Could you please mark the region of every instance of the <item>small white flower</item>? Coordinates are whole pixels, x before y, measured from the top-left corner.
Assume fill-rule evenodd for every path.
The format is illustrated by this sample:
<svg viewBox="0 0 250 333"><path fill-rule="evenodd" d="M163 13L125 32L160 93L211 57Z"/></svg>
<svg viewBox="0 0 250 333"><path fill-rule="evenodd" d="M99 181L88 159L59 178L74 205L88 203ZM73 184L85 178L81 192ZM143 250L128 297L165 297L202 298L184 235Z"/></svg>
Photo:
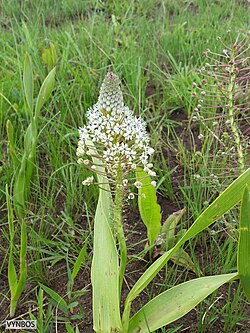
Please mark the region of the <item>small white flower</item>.
<svg viewBox="0 0 250 333"><path fill-rule="evenodd" d="M148 154L150 155L154 154L154 149L150 147L148 147Z"/></svg>
<svg viewBox="0 0 250 333"><path fill-rule="evenodd" d="M149 177L150 176L155 177L156 175L156 173L154 171L150 170L148 172Z"/></svg>
<svg viewBox="0 0 250 333"><path fill-rule="evenodd" d="M79 156L81 156L85 154L85 151L83 147L81 146L80 145L77 149L76 155Z"/></svg>
<svg viewBox="0 0 250 333"><path fill-rule="evenodd" d="M151 185L155 187L156 187L156 181L151 181Z"/></svg>
<svg viewBox="0 0 250 333"><path fill-rule="evenodd" d="M83 162L84 165L89 165L90 163L91 162L87 159L83 160Z"/></svg>
<svg viewBox="0 0 250 333"><path fill-rule="evenodd" d="M135 187L139 188L138 189L142 187L142 183L138 181L137 181L134 183Z"/></svg>
<svg viewBox="0 0 250 333"><path fill-rule="evenodd" d="M133 193L129 193L128 198L129 199L134 199L134 197L135 197Z"/></svg>
<svg viewBox="0 0 250 333"><path fill-rule="evenodd" d="M80 157L77 161L78 164L83 164L83 159L81 158Z"/></svg>
<svg viewBox="0 0 250 333"><path fill-rule="evenodd" d="M83 185L87 185L88 186L94 182L94 178L95 177L91 176L87 178L82 182Z"/></svg>
<svg viewBox="0 0 250 333"><path fill-rule="evenodd" d="M128 179L123 179L123 181L122 181L124 186L127 186L128 182Z"/></svg>

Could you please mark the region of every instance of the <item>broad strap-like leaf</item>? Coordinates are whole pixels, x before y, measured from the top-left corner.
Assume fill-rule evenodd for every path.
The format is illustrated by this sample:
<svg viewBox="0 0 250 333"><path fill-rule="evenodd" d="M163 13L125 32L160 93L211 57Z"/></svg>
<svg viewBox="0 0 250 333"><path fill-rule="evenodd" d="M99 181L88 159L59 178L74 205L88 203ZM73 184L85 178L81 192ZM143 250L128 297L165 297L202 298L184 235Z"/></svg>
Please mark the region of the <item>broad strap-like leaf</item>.
<svg viewBox="0 0 250 333"><path fill-rule="evenodd" d="M156 191L155 187L151 184L151 180L147 173L140 168L137 168L136 177L137 181L141 182L143 186L138 189L138 204L140 213L142 220L145 225L147 229L147 233L149 241L151 246L153 245L159 233L161 226L161 216L160 207L157 203Z"/></svg>
<svg viewBox="0 0 250 333"><path fill-rule="evenodd" d="M209 295L225 283L237 278L238 273L233 273L231 274L226 274L200 278L189 281L178 285L162 293L153 299L144 306L130 319L128 333L147 333L152 332L164 326L169 324L185 315Z"/></svg>
<svg viewBox="0 0 250 333"><path fill-rule="evenodd" d="M229 210L234 206L241 200L243 191L244 191L246 184L250 187L250 167L232 183L226 190L222 192L216 200L197 218L193 224L175 246L164 254L151 265L144 273L135 284L129 293L126 300L125 304L125 308L123 316L123 322L126 322L129 316L131 303L138 295L152 280L156 275L164 266L174 252L177 251L180 246L206 228L222 216Z"/></svg>
<svg viewBox="0 0 250 333"><path fill-rule="evenodd" d="M101 333L111 332L116 329L118 332L121 327L120 310L119 279L119 266L118 255L113 235L108 220L109 216L109 212L106 211L105 201L108 199L104 197L109 193L102 190L100 190L98 203L95 216L94 235L94 245L92 266L91 273L91 277L93 292L93 308L94 330Z"/></svg>
<svg viewBox="0 0 250 333"><path fill-rule="evenodd" d="M241 207L240 226L240 233L238 247L238 270L241 283L245 294L250 303L250 193L249 189L250 187L246 186L243 196Z"/></svg>
<svg viewBox="0 0 250 333"><path fill-rule="evenodd" d="M98 202L95 216L94 229L94 244L93 257L91 271L91 278L93 294L93 316L94 330L99 333L103 333L119 331L121 328L120 305L119 272L119 260L116 246L112 231L112 199L109 186L105 177L105 168L101 166L102 162L98 158L98 154L92 142L89 139L86 143L94 156L93 160L101 174L97 174L98 182L102 184L102 189L100 189Z"/></svg>
<svg viewBox="0 0 250 333"><path fill-rule="evenodd" d="M39 117L41 109L50 96L52 92L54 86L55 80L55 74L56 68L53 68L49 73L45 79L40 89L37 100L35 110L35 118L36 120L38 116Z"/></svg>

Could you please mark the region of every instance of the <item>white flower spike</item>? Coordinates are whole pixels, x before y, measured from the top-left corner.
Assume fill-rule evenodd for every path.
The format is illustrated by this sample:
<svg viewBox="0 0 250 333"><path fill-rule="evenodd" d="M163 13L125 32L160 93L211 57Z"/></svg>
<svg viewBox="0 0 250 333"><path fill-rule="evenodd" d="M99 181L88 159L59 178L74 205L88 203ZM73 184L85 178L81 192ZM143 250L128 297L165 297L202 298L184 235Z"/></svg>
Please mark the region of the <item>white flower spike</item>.
<svg viewBox="0 0 250 333"><path fill-rule="evenodd" d="M146 124L141 117L136 117L128 107L124 105L123 96L120 87L120 81L117 75L111 72L108 72L101 87L98 102L91 108L87 112L88 124L79 130L80 138L78 145L77 154L80 158L77 163L82 162L86 167L86 155L91 156L91 150L87 147L86 142L89 138L93 142L104 165L108 175L111 179L115 179L118 168L121 168L124 175L134 171L138 167L143 168L151 176L155 176L155 172L149 169L154 166L149 161L150 156L154 153L154 149L149 146L149 137L146 130ZM123 182L123 187L128 184Z"/></svg>

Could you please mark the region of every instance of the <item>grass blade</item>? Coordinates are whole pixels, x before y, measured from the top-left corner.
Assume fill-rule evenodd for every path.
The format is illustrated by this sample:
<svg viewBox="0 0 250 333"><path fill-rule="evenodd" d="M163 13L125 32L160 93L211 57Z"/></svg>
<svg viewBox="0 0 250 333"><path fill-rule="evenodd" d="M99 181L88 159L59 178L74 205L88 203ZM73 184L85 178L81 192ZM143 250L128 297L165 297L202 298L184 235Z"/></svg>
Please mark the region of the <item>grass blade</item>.
<svg viewBox="0 0 250 333"><path fill-rule="evenodd" d="M30 117L31 115L32 117L33 104L34 84L33 75L32 62L30 56L26 53L24 64L23 80L25 96L29 110Z"/></svg>
<svg viewBox="0 0 250 333"><path fill-rule="evenodd" d="M87 245L87 241L82 248L80 252L74 265L74 266L71 277L72 277L73 281L75 279L78 273L83 262L86 255Z"/></svg>
<svg viewBox="0 0 250 333"><path fill-rule="evenodd" d="M6 196L8 215L9 232L10 236L10 246L9 251L10 251L8 263L8 280L9 286L11 293L11 297L13 296L16 290L17 282L17 275L16 270L14 264L13 256L14 236L15 232L14 231L14 222L13 211L11 205L10 198L8 190L8 186L6 184Z"/></svg>
<svg viewBox="0 0 250 333"><path fill-rule="evenodd" d="M41 288L48 294L49 294L51 298L56 302L54 303L56 307L65 314L69 314L69 312L66 301L57 293L50 288L40 283Z"/></svg>
<svg viewBox="0 0 250 333"><path fill-rule="evenodd" d="M19 165L19 161L18 158L16 154L15 144L14 133L14 129L12 124L10 120L8 118L6 125L6 130L9 143L8 142L8 147L11 158L12 159L13 167L14 170L18 170L17 169Z"/></svg>
<svg viewBox="0 0 250 333"><path fill-rule="evenodd" d="M13 196L14 206L17 217L21 220L24 218L25 214L25 207L26 179L25 175L26 163L26 156L23 156L20 169L18 173L18 175L14 185Z"/></svg>
<svg viewBox="0 0 250 333"><path fill-rule="evenodd" d="M20 257L20 264L19 279L17 283L15 292L13 296L13 298L11 298L11 311L14 317L15 308L16 310L17 303L23 291L26 284L27 276L27 265L26 261L27 243L27 232L25 222L26 221L22 220L21 229L21 236Z"/></svg>
<svg viewBox="0 0 250 333"><path fill-rule="evenodd" d="M250 254L250 192L248 187L246 186L243 196L241 208L240 228L240 232L238 248L238 270L240 278L241 283L245 294L250 303L250 260L249 262Z"/></svg>

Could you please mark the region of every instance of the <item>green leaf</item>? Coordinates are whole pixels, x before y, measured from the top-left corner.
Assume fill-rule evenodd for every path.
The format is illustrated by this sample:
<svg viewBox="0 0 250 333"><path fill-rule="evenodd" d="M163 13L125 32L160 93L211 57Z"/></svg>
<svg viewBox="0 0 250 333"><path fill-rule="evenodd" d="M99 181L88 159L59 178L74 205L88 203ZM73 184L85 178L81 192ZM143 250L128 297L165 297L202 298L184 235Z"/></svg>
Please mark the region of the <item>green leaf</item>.
<svg viewBox="0 0 250 333"><path fill-rule="evenodd" d="M24 139L24 151L26 155L26 156L28 159L31 152L32 152L33 148L36 144L37 136L37 126L33 118L32 119L26 131Z"/></svg>
<svg viewBox="0 0 250 333"><path fill-rule="evenodd" d="M123 322L126 322L130 312L131 303L145 287L149 284L159 271L163 268L166 263L171 257L172 254L180 248L180 246L203 230L205 229L223 215L240 201L242 197L242 193L246 185L250 186L250 167L234 181L226 190L222 192L216 200L197 218L193 224L184 235L172 249L168 251L159 258L148 268L134 285L130 291L126 299L124 313L123 318Z"/></svg>
<svg viewBox="0 0 250 333"><path fill-rule="evenodd" d="M17 304L17 303L24 288L26 283L27 275L26 253L27 247L27 234L24 220L22 221L21 230L21 237L20 260L20 269L19 274L20 276L18 281L17 277L17 273L14 264L13 256L14 236L13 210L12 210L7 184L6 186L6 197L8 213L8 219L10 235L10 252L8 264L8 281L11 293L10 308L10 315L11 319L14 316Z"/></svg>
<svg viewBox="0 0 250 333"><path fill-rule="evenodd" d="M7 184L6 187L6 198L8 214L8 219L10 238L10 246L9 250L10 254L9 253L8 268L8 279L9 287L11 292L11 296L12 298L15 293L17 284L17 275L16 270L14 264L13 256L14 236L15 232L14 231L14 221L13 212L10 200L10 198Z"/></svg>
<svg viewBox="0 0 250 333"><path fill-rule="evenodd" d="M25 287L27 278L27 266L26 261L25 259L21 259L20 264L19 279L16 286L15 291L11 298L10 307L10 317L12 318L14 316L17 304L20 297Z"/></svg>
<svg viewBox="0 0 250 333"><path fill-rule="evenodd" d="M14 136L14 129L12 124L10 120L8 118L6 125L7 136L9 141L9 145L13 150L15 145Z"/></svg>
<svg viewBox="0 0 250 333"><path fill-rule="evenodd" d="M51 70L45 79L43 83L39 92L36 104L35 111L35 119L37 119L39 117L41 109L46 102L50 96L52 92L54 86L55 80L55 74L56 68L55 68Z"/></svg>
<svg viewBox="0 0 250 333"><path fill-rule="evenodd" d="M100 189L98 202L95 216L94 229L94 242L93 257L91 271L91 276L93 295L93 318L94 330L97 332L109 332L121 330L119 281L119 263L116 245L111 228L113 224L110 213L112 210L112 199L108 183L103 185L104 190ZM90 155L97 157L93 157L93 161L97 166L97 170L101 172L102 175L98 174L98 182L103 183L107 183L105 175L105 169L101 166L102 162L98 158L98 153L95 149L93 143L87 139L86 144L91 151Z"/></svg>
<svg viewBox="0 0 250 333"><path fill-rule="evenodd" d="M49 71L50 70L54 67L55 67L57 58L56 55L56 51L55 47L53 43L50 43L50 44L49 48L44 48L42 52L42 57L43 61Z"/></svg>
<svg viewBox="0 0 250 333"><path fill-rule="evenodd" d="M14 265L13 254L12 247L10 247L10 251L8 265L8 282L11 293L11 299L15 293L17 285L17 275L16 270Z"/></svg>
<svg viewBox="0 0 250 333"><path fill-rule="evenodd" d="M82 320L83 318L83 313L79 313L81 314L75 314L70 316L70 320Z"/></svg>
<svg viewBox="0 0 250 333"><path fill-rule="evenodd" d="M80 252L74 265L73 271L71 276L73 280L74 280L78 273L83 262L86 255L87 245L87 241L82 248Z"/></svg>
<svg viewBox="0 0 250 333"><path fill-rule="evenodd" d="M151 246L153 245L157 237L161 227L161 218L160 207L157 203L156 191L154 186L151 185L151 180L147 173L141 169L139 167L136 172L136 177L138 181L142 183L142 187L138 189L138 204L140 213L142 220L145 225L147 229L148 238Z"/></svg>
<svg viewBox="0 0 250 333"><path fill-rule="evenodd" d="M13 196L13 200L14 204L15 212L20 221L23 219L25 215L25 203L26 183L26 178L25 174L26 164L26 160L25 156L23 156L20 169L18 173L17 178L14 185Z"/></svg>
<svg viewBox="0 0 250 333"><path fill-rule="evenodd" d="M34 86L33 75L32 62L30 56L26 53L24 65L23 80L25 96L30 113L30 117L31 115L32 117L33 103Z"/></svg>
<svg viewBox="0 0 250 333"><path fill-rule="evenodd" d="M19 272L20 276L16 287L15 293L13 297L13 301L17 303L25 287L27 278L27 266L26 262L23 262L21 265L20 274Z"/></svg>
<svg viewBox="0 0 250 333"><path fill-rule="evenodd" d="M249 261L250 255L250 192L248 187L246 185L244 193L241 206L240 229L240 233L238 247L238 270L240 278L241 283L245 294L250 303L250 259Z"/></svg>
<svg viewBox="0 0 250 333"><path fill-rule="evenodd" d="M15 144L14 135L14 129L12 124L10 120L8 120L6 124L6 129L7 135L9 142L9 152L11 156L14 171L17 170L18 166L19 166L19 162L18 158L16 154Z"/></svg>
<svg viewBox="0 0 250 333"><path fill-rule="evenodd" d="M99 198L95 216L94 231L94 245L92 266L91 273L91 277L93 293L93 310L94 330L97 332L110 332L116 328L118 332L121 328L120 309L119 280L119 268L118 255L113 235L111 230L109 220L110 216L105 203L107 200L107 196L108 192L100 189Z"/></svg>
<svg viewBox="0 0 250 333"><path fill-rule="evenodd" d="M74 329L73 328L70 323L65 323L65 328L66 326L67 333L75 333Z"/></svg>
<svg viewBox="0 0 250 333"><path fill-rule="evenodd" d="M80 290L72 292L72 296L74 297L78 297L84 295L89 292L89 290L83 289Z"/></svg>
<svg viewBox="0 0 250 333"><path fill-rule="evenodd" d="M165 233L167 238L172 238L175 234L175 229L179 222L183 216L183 213L184 215L186 209L185 208L179 211L175 212L169 216L163 225L161 229L161 232Z"/></svg>
<svg viewBox="0 0 250 333"><path fill-rule="evenodd" d="M175 212L169 216L161 228L160 237L160 238L165 240L165 249L168 250L171 246L175 238L175 230L177 225L181 219L185 211L185 208L177 212Z"/></svg>
<svg viewBox="0 0 250 333"><path fill-rule="evenodd" d="M25 260L26 256L27 248L27 236L26 225L24 219L22 220L21 229L21 240L20 257L20 261Z"/></svg>
<svg viewBox="0 0 250 333"><path fill-rule="evenodd" d="M177 265L181 266L194 272L196 273L194 264L190 257L188 253L186 252L181 248L180 247L177 251L172 254L170 259Z"/></svg>
<svg viewBox="0 0 250 333"><path fill-rule="evenodd" d="M66 301L57 293L50 288L40 283L41 288L47 293L51 296L52 300L54 300L53 304L61 311L65 314L69 314L69 310L68 310Z"/></svg>
<svg viewBox="0 0 250 333"><path fill-rule="evenodd" d="M67 305L67 308L70 309L75 307L80 303L77 301L75 301Z"/></svg>
<svg viewBox="0 0 250 333"><path fill-rule="evenodd" d="M25 215L26 200L28 199L30 186L30 181L33 173L34 167L34 163L36 148L37 133L37 129L36 124L33 118L27 129L24 140L24 151L19 171L14 185L13 198L14 203L15 211L20 221Z"/></svg>
<svg viewBox="0 0 250 333"><path fill-rule="evenodd" d="M21 229L21 236L20 255L20 268L19 275L20 275L15 292L13 299L14 300L17 302L19 299L23 291L26 284L27 276L27 265L26 261L27 243L27 234L25 222L26 221L22 220Z"/></svg>
<svg viewBox="0 0 250 333"><path fill-rule="evenodd" d="M7 204L8 218L9 230L10 236L10 240L12 244L14 237L14 221L13 210L11 205L9 192L8 190L8 186L6 183L6 200Z"/></svg>
<svg viewBox="0 0 250 333"><path fill-rule="evenodd" d="M176 286L162 293L149 302L144 306L130 319L128 333L145 333L152 332L182 317L213 292L225 283L237 278L238 273L234 273L230 274L226 274L195 279Z"/></svg>

